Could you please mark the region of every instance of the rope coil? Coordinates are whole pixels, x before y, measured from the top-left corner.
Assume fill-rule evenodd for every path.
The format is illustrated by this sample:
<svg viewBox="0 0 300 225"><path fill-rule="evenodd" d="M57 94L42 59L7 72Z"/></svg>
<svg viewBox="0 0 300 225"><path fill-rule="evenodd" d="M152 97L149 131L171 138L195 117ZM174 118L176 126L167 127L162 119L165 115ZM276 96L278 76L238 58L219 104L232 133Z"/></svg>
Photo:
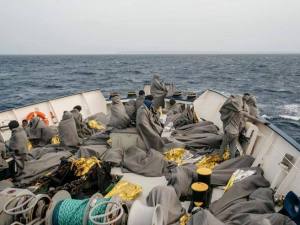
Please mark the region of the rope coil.
<svg viewBox="0 0 300 225"><path fill-rule="evenodd" d="M112 224L118 221L122 216L124 212L123 208L119 202L111 201L111 198L98 198L94 204L94 206L88 210L88 217L87 222L85 216L87 207L90 207L89 204L90 199L79 200L73 199L66 199L58 202L54 209L53 213L52 218L53 225L69 225L67 224L78 225L84 224L91 225L105 225ZM108 212L107 213L107 209L108 205L113 205Z"/></svg>

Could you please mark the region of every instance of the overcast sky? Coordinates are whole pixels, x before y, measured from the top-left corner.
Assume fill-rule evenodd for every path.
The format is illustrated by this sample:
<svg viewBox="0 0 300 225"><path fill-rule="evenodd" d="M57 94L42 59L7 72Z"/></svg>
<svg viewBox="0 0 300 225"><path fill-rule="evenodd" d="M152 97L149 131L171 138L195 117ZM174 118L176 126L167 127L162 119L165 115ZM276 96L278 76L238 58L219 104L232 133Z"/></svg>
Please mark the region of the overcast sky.
<svg viewBox="0 0 300 225"><path fill-rule="evenodd" d="M215 52L225 53L256 52L269 52L300 53L300 0L0 0L0 54L98 54L160 52L164 53L181 52L196 52L200 53Z"/></svg>

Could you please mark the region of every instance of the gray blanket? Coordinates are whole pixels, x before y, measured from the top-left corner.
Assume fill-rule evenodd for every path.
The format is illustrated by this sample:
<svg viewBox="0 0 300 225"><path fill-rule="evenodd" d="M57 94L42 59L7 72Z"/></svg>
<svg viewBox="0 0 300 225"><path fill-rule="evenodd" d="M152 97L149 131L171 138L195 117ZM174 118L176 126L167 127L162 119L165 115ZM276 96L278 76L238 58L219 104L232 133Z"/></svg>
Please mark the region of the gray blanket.
<svg viewBox="0 0 300 225"><path fill-rule="evenodd" d="M275 212L275 205L273 199L273 191L269 188L259 188L254 191L247 197L238 200L238 201L234 202L223 211L217 215L217 218L222 221L229 225L241 224L242 225L249 225L272 224L282 225L287 224L294 225L294 223L288 218L282 215Z"/></svg>
<svg viewBox="0 0 300 225"><path fill-rule="evenodd" d="M84 140L83 145L106 145L109 138L109 135L107 133L103 132L98 132L96 133L95 133L88 138L89 139Z"/></svg>
<svg viewBox="0 0 300 225"><path fill-rule="evenodd" d="M8 168L8 163L2 158L5 157L6 153L6 147L4 143L0 142L0 171L1 171Z"/></svg>
<svg viewBox="0 0 300 225"><path fill-rule="evenodd" d="M2 156L5 156L6 152L6 148L3 137L2 136L0 132L0 160L1 162ZM0 161L0 167L2 165Z"/></svg>
<svg viewBox="0 0 300 225"><path fill-rule="evenodd" d="M14 151L16 155L19 155L28 154L28 150L27 145L28 141L27 136L25 130L21 127L19 127L12 130L11 137L9 141L9 148L13 151Z"/></svg>
<svg viewBox="0 0 300 225"><path fill-rule="evenodd" d="M213 214L217 216L220 214L233 204L237 202L246 198L257 189L261 187L269 187L269 183L263 176L263 172L261 168L250 168L256 171L256 173L239 182L234 184L230 189L225 192L221 199L220 199L216 201L211 204L210 209Z"/></svg>
<svg viewBox="0 0 300 225"><path fill-rule="evenodd" d="M220 154L223 154L228 145L229 146L230 154L230 158L234 158L238 150L239 152L243 151L241 147L240 146L239 140L239 136L241 132L245 127L246 120L243 114L244 109L244 105L245 105L241 96L235 95L237 96L230 96L225 102L220 109L221 119L223 123L223 127L224 135L221 147L220 148Z"/></svg>
<svg viewBox="0 0 300 225"><path fill-rule="evenodd" d="M191 186L192 183L198 180L198 176L196 172L196 166L193 164L189 164L191 165L179 166L168 171L165 175L166 178L168 182L168 185L172 185L174 188L178 197L178 198L191 196L192 193Z"/></svg>
<svg viewBox="0 0 300 225"><path fill-rule="evenodd" d="M194 214L188 222L187 225L225 225L224 223L219 220L213 215L211 213L209 210L203 209Z"/></svg>
<svg viewBox="0 0 300 225"><path fill-rule="evenodd" d="M145 97L143 94L142 96L138 96L135 102L135 103L136 110L138 110L140 106L142 106L144 102L145 98Z"/></svg>
<svg viewBox="0 0 300 225"><path fill-rule="evenodd" d="M184 136L176 135L174 136L176 140L177 140L184 143L187 147L199 150L200 151L207 148L212 148L217 149L220 147L222 140L223 136L218 134L212 133L194 133Z"/></svg>
<svg viewBox="0 0 300 225"><path fill-rule="evenodd" d="M76 155L80 158L81 157L87 158L90 157L95 157L106 162L110 162L114 164L116 166L120 166L123 158L123 151L119 148L115 148L111 149L109 148L105 145L92 145L88 146L81 146L79 149L79 150Z"/></svg>
<svg viewBox="0 0 300 225"><path fill-rule="evenodd" d="M122 102L121 101L120 96L116 96L112 97L112 99L111 112L109 126L116 128L121 129L128 127L130 123L130 119L126 112L126 110Z"/></svg>
<svg viewBox="0 0 300 225"><path fill-rule="evenodd" d="M54 152L48 153L42 156L40 159L36 160L27 161L25 162L25 166L23 170L21 175L16 178L16 182L20 185L28 185L32 182L48 173L53 171L57 168L61 161L59 160L63 157L69 157L73 155L70 152L66 151L63 151L59 152Z"/></svg>
<svg viewBox="0 0 300 225"><path fill-rule="evenodd" d="M182 105L177 103L175 103L175 104L169 107L167 112L167 116L170 116L181 113L183 112L182 107Z"/></svg>
<svg viewBox="0 0 300 225"><path fill-rule="evenodd" d="M200 127L204 126L213 125L214 123L210 121L200 121L200 122L189 124L181 126L176 128L176 131L186 130L193 129L196 127Z"/></svg>
<svg viewBox="0 0 300 225"><path fill-rule="evenodd" d="M254 158L251 156L245 155L243 156L227 160L216 166L213 170L211 177L211 184L217 186L222 186L226 185L231 176L235 171L237 169L239 169L250 168L253 162L254 162Z"/></svg>
<svg viewBox="0 0 300 225"><path fill-rule="evenodd" d="M0 134L0 143L4 143L4 139L1 133Z"/></svg>
<svg viewBox="0 0 300 225"><path fill-rule="evenodd" d="M136 117L136 104L135 100L132 100L128 101L125 105L125 109L127 114L131 120L135 121Z"/></svg>
<svg viewBox="0 0 300 225"><path fill-rule="evenodd" d="M57 135L57 131L55 128L47 126L39 117L35 117L31 120L30 125L31 126L27 129L28 133L29 139L33 139L38 140L38 144L39 146L43 146L51 143L51 139L56 135Z"/></svg>
<svg viewBox="0 0 300 225"><path fill-rule="evenodd" d="M167 168L169 164L168 162L164 160L164 158L162 154L150 148L147 152L137 147L131 147L124 152L124 153L122 165L123 166L123 171L126 172L125 168L126 169L132 172L142 175L150 177L156 177L163 176L163 175Z"/></svg>
<svg viewBox="0 0 300 225"><path fill-rule="evenodd" d="M244 126L241 114L240 113L243 109L243 101L241 96L231 96L225 101L220 110L221 118L223 125L224 131L228 126L232 132L237 132L238 134L242 126Z"/></svg>
<svg viewBox="0 0 300 225"><path fill-rule="evenodd" d="M203 125L200 123L191 124L195 126L190 126L190 127L186 129L177 129L174 133L179 136L188 136L190 134L194 134L209 133L218 134L218 128L217 126L213 124L207 125Z"/></svg>
<svg viewBox="0 0 300 225"><path fill-rule="evenodd" d="M56 146L43 146L45 147L40 147L34 148L32 149L28 156L30 156L28 157L32 159L31 160L35 159L36 160L40 159L42 156L48 153L53 153L53 152L55 153L60 151L64 151L64 148Z"/></svg>
<svg viewBox="0 0 300 225"><path fill-rule="evenodd" d="M275 212L275 206L273 198L273 190L268 188L269 184L262 175L262 170L259 168L251 168L256 170L256 174L248 177L241 181L236 183L218 200L212 203L210 207L210 212L206 210L202 210L193 215L188 224L189 225L230 225L296 225L289 218ZM231 164L238 165L232 162L227 165L220 165L220 168L227 168Z"/></svg>
<svg viewBox="0 0 300 225"><path fill-rule="evenodd" d="M59 124L58 128L59 132L60 142L61 140L61 145L66 146L78 146L80 142L77 131L75 122L73 117L71 113L66 111L65 111L63 115L63 117Z"/></svg>
<svg viewBox="0 0 300 225"><path fill-rule="evenodd" d="M222 135L218 134L218 127L213 124L212 122L208 121L200 121L202 122L188 124L178 127L177 127L172 136L177 140L184 143L188 148L192 148L197 150L198 151L204 150L208 148L212 148L215 149L219 148L222 141Z"/></svg>
<svg viewBox="0 0 300 225"><path fill-rule="evenodd" d="M185 210L182 206L174 189L172 186L157 186L152 189L147 197L146 201L148 206L152 206L153 207L159 204L160 204L163 210L163 224L169 225L174 224L179 224L179 220L181 216L185 214Z"/></svg>
<svg viewBox="0 0 300 225"><path fill-rule="evenodd" d="M155 117L157 115L153 115L153 113L144 105L142 105L138 110L137 112L136 125L137 130L142 139L145 144L145 145L148 150L152 148L158 151L163 151L164 146L164 142L161 136L163 129Z"/></svg>
<svg viewBox="0 0 300 225"><path fill-rule="evenodd" d="M123 150L119 148L111 148L113 149L108 149L103 156L102 160L108 162L110 162L116 165L116 166L120 166L122 162L123 158Z"/></svg>
<svg viewBox="0 0 300 225"><path fill-rule="evenodd" d="M83 121L83 119L82 114L77 110L79 109L74 108L74 109L70 111L72 113L75 123L77 131L78 137L83 138L87 137L91 135L91 132Z"/></svg>
<svg viewBox="0 0 300 225"><path fill-rule="evenodd" d="M193 109L189 106L187 106L182 113L172 114L174 115L169 115L167 118L166 123L168 123L172 122L175 128L181 127L186 125L194 123L195 121Z"/></svg>
<svg viewBox="0 0 300 225"><path fill-rule="evenodd" d="M77 153L77 155L80 159L81 157L86 158L93 157L93 156L99 159L101 159L107 150L107 146L105 145L91 145L89 146L80 146L80 147Z"/></svg>
<svg viewBox="0 0 300 225"><path fill-rule="evenodd" d="M269 183L263 176L263 171L259 168L251 168L256 170L256 174L252 175L248 177L243 180L236 183L228 190L224 194L220 199L212 203L210 207L210 210L214 215L218 219L223 222L227 225L263 225L261 224L270 225L268 224L277 225L296 225L289 218L279 214L275 213L273 197L273 191L269 188ZM219 167L224 167L224 164Z"/></svg>
<svg viewBox="0 0 300 225"><path fill-rule="evenodd" d="M249 114L252 116L257 117L259 116L259 112L257 106L257 104L255 96L250 95L246 100L246 104L248 105Z"/></svg>
<svg viewBox="0 0 300 225"><path fill-rule="evenodd" d="M165 104L164 99L166 96L168 92L168 91L165 85L160 79L158 75L154 75L151 82L150 92L153 97L153 104L155 108L161 107L160 106L164 108Z"/></svg>

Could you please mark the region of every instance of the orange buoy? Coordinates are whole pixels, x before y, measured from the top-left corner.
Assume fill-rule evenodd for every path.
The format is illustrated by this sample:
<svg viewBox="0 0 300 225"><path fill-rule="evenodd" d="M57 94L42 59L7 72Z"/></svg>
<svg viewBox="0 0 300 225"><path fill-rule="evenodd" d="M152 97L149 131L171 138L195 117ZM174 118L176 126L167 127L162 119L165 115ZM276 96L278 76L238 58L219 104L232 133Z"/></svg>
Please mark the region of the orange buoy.
<svg viewBox="0 0 300 225"><path fill-rule="evenodd" d="M26 116L26 120L29 121L30 121L34 118L33 117L37 116L38 117L47 125L49 125L49 120L48 120L46 115L42 112L38 111L34 111L36 112L31 112Z"/></svg>

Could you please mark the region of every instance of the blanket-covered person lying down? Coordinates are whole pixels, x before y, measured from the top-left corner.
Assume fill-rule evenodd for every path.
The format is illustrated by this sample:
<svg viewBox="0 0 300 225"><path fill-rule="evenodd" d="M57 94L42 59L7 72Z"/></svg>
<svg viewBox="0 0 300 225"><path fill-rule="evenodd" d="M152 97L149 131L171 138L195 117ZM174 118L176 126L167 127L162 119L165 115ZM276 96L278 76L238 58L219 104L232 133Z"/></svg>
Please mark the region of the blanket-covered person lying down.
<svg viewBox="0 0 300 225"><path fill-rule="evenodd" d="M192 150L198 154L205 154L213 151L220 148L220 145L222 140L222 136L219 131L219 128L210 121L202 121L191 124L192 120L189 120L190 122L188 124L182 123L187 125L177 126L172 133L171 138L173 138L177 141L185 145L186 148ZM186 123L188 120L180 120ZM185 115L181 118L187 118Z"/></svg>

